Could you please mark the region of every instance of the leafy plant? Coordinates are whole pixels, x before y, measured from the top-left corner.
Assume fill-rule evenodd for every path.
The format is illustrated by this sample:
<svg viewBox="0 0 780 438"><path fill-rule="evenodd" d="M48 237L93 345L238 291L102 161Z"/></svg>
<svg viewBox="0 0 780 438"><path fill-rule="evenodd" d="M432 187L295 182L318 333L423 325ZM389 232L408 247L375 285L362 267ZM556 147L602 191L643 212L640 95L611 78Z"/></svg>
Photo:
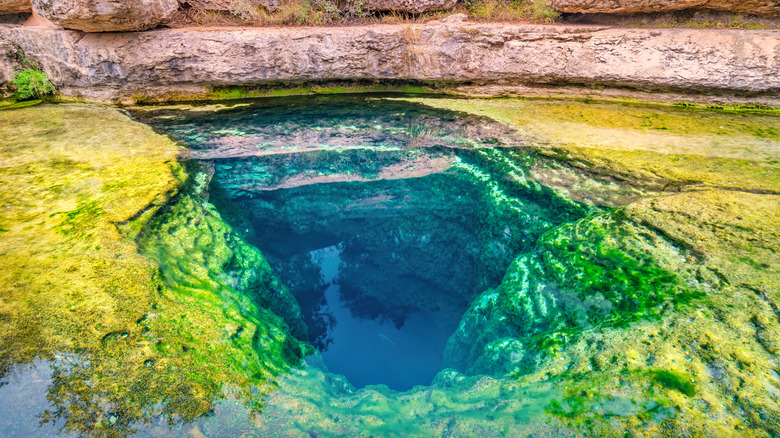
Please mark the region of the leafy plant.
<svg viewBox="0 0 780 438"><path fill-rule="evenodd" d="M15 94L18 100L39 99L52 94L56 91L55 87L49 79L47 74L33 65L26 57L22 49L18 48L18 53L23 70L14 74L13 84L17 87Z"/></svg>
<svg viewBox="0 0 780 438"><path fill-rule="evenodd" d="M26 100L36 98L41 98L45 96L51 95L55 92L55 88L49 79L46 73L36 68L28 68L14 74L13 82L17 89L15 95L20 100Z"/></svg>

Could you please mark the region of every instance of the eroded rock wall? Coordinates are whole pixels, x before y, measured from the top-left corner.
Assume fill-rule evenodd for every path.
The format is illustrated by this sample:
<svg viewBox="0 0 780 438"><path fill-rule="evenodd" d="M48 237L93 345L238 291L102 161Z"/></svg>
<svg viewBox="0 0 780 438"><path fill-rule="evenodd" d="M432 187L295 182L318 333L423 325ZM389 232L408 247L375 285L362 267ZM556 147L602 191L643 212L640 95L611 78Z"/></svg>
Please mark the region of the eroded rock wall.
<svg viewBox="0 0 780 438"><path fill-rule="evenodd" d="M478 25L455 20L424 25L390 25L338 28L167 29L140 33L90 34L73 31L0 26L0 83L12 79L16 48L20 48L49 75L62 94L100 100L204 93L216 86L248 86L279 81L360 80L364 79L442 81L484 84L579 84L654 90L719 91L770 94L780 92L780 30L743 31L686 29L615 29L580 26L537 26L504 24Z"/></svg>

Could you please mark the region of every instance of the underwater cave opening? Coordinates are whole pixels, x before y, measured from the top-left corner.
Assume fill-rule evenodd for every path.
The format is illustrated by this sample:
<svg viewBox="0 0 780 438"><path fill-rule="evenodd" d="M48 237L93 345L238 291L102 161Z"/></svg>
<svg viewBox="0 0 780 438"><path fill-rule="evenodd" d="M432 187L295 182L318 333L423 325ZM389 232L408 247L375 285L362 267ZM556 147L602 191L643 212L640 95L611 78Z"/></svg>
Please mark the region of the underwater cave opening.
<svg viewBox="0 0 780 438"><path fill-rule="evenodd" d="M530 170L535 161L514 131L489 119L376 96L317 97L241 101L233 106L194 106L186 111L165 107L146 109L141 118L188 145L190 157L202 164L209 180L208 200L241 237L259 249L268 259L276 275L296 297L308 328L308 341L318 349L330 371L342 374L356 387L382 383L397 391L431 383L448 353L448 341L476 296L498 285L517 254L530 251L540 234L560 223L580 216L583 212L534 181Z"/></svg>
<svg viewBox="0 0 780 438"><path fill-rule="evenodd" d="M382 383L395 390L407 390L416 385L428 385L440 369L446 343L472 299L483 289L498 284L503 269L499 266L484 266L480 258L479 211L480 198L476 190L451 175L435 174L419 178L311 184L297 187L256 192L232 198L232 203L246 213L251 227L249 240L266 255L283 283L290 288L301 306L309 332L309 341L317 347L330 371L342 374L356 387Z"/></svg>

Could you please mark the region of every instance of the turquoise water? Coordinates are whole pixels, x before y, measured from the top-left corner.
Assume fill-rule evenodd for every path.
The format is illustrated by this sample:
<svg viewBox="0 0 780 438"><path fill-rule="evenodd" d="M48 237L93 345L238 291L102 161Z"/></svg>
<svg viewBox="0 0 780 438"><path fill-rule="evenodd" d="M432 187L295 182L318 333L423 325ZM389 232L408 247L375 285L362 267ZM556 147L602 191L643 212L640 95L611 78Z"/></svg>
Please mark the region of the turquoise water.
<svg viewBox="0 0 780 438"><path fill-rule="evenodd" d="M776 178L776 162L653 152L580 148L487 118L377 95L265 99L217 105L149 106L128 109L132 116L181 145L177 161L166 161L178 183L165 197L149 195L129 217L110 217L108 231L89 229L126 197L142 197L146 192L100 172L118 151L98 148L94 165L45 156L41 161L75 185L21 190L25 193L80 193L77 199L38 204L65 209L65 230L54 233L71 251L63 253L44 240L29 259L39 263L51 254L60 277L108 280L109 298L91 292L92 282L61 295L20 296L35 310L24 313L15 296L40 276L45 288L62 287L17 253L12 238L0 246L5 262L21 260L6 270L0 324L33 335L35 342L8 337L0 358L0 436L308 437L503 436L777 436L780 431L780 323L776 315L778 193L769 187ZM599 104L496 100L483 104L536 109L539 118L557 104L567 118L649 110ZM740 114L733 126L722 113L705 113L723 131L753 132L750 115ZM46 230L56 213L19 225L0 215L0 233L21 232L34 224ZM697 111L651 108L684 126L696 123ZM646 132L609 131L610 142L645 140ZM740 168L730 187L696 163L710 163L718 175ZM76 191L87 187L104 197L118 190L118 197L101 203ZM33 183L45 179L39 164L23 167ZM765 136L757 139L766 155L780 148ZM11 212L23 205L8 193L2 199ZM30 123L50 135L59 132L40 120ZM712 138L690 135L697 149ZM121 323L101 315L127 312ZM661 144L682 140L653 133ZM719 133L716 144L738 142Z"/></svg>

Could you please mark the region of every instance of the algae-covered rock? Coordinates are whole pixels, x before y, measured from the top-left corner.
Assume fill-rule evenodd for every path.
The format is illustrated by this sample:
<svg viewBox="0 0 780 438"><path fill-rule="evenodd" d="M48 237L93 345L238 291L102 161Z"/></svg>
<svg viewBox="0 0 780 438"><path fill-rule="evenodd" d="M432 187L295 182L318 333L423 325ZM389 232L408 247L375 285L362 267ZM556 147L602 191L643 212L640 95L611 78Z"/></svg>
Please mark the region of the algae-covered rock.
<svg viewBox="0 0 780 438"><path fill-rule="evenodd" d="M718 188L729 187L752 191L777 192L780 182L780 167L778 163L778 151L780 147L780 118L775 111L748 111L708 110L685 107L616 102L567 101L548 99L415 99L409 100L440 108L454 110L492 118L514 128L529 144L536 145L541 153L550 156L564 166L562 170L540 169L533 174L554 184L561 177L568 177L566 166L581 174L602 176L605 180L647 191L678 190L702 187ZM583 191L593 191L592 186Z"/></svg>
<svg viewBox="0 0 780 438"><path fill-rule="evenodd" d="M0 112L0 134L2 141L0 236L2 264L2 318L3 369L16 362L26 362L37 356L46 357L59 350L71 350L75 344L96 346L103 336L113 331L127 330L155 300L149 292L156 275L154 266L136 254L135 245L123 238L117 227L138 215L156 210L176 192L177 184L170 161L175 159L177 148L145 126L131 122L117 111L92 107L43 105L38 107Z"/></svg>
<svg viewBox="0 0 780 438"><path fill-rule="evenodd" d="M514 376L523 382L553 381L566 393L548 405L548 412L570 428L602 436L644 435L649 436L772 436L780 431L778 417L778 304L778 220L776 115L653 108L648 124L630 116L644 113L644 108L619 105L512 100L476 101L431 101L431 105L496 117L536 140L541 152L553 159L533 172L559 191L610 206L628 205L552 229L540 238L534 251L516 258L500 286L477 297L449 343L444 363L467 372ZM587 195L617 182L638 187L638 191L620 198ZM546 122L556 115L572 125L570 131ZM655 124L667 128L666 138L647 131ZM676 146L663 144L675 137Z"/></svg>
<svg viewBox="0 0 780 438"><path fill-rule="evenodd" d="M50 361L53 381L47 393L53 409L43 417L84 435L122 436L132 433L137 424L162 416L171 421L190 421L209 412L215 399L223 396L229 385L246 396L247 404L259 406L258 396L271 387L274 375L299 361L303 351L289 330L306 331L296 314L297 306L285 298L260 254L235 237L201 196L203 184L184 183L187 189L161 216L171 219L164 227L149 219L170 201L187 178L175 160L180 150L171 142L113 109L73 105L43 106L0 112L1 150L0 189L0 317L0 375L38 358ZM145 249L154 259L167 263L161 266L140 255L134 240L141 230ZM280 311L280 318L261 306Z"/></svg>
<svg viewBox="0 0 780 438"><path fill-rule="evenodd" d="M445 364L469 373L505 374L530 372L536 368L537 354L546 352L568 342L576 333L594 326L622 326L641 318L660 315L676 304L701 294L702 288L678 262L685 253L673 243L643 227L625 219L623 213L619 211L592 216L571 224L565 224L542 235L533 252L518 257L508 269L503 281L496 289L485 292L465 315L458 330L449 341Z"/></svg>

